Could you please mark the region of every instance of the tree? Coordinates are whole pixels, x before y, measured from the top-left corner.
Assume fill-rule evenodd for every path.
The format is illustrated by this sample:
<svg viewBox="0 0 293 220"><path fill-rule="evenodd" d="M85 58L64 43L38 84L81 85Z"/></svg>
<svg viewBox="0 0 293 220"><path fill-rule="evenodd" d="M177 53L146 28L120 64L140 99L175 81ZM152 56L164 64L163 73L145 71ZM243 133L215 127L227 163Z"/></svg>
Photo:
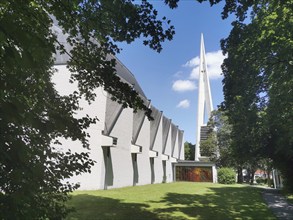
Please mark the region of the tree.
<svg viewBox="0 0 293 220"><path fill-rule="evenodd" d="M264 170L267 176L267 183L268 187L272 187L271 186L273 183L270 177L272 173L273 168L273 164L271 159L265 158L261 160L259 164L259 165L258 169L259 168L262 170Z"/></svg>
<svg viewBox="0 0 293 220"><path fill-rule="evenodd" d="M235 157L231 147L232 147L232 138L231 136L232 128L228 120L227 114L223 111L220 109L217 110L212 113L213 119L214 120L210 122L216 132L219 155L217 159L217 165L220 167L235 167L236 163Z"/></svg>
<svg viewBox="0 0 293 220"><path fill-rule="evenodd" d="M242 137L245 133L238 136L233 134L238 127L229 123L229 119L227 113L220 109L213 111L207 125L209 128L209 134L207 140L201 141L201 155L208 156L210 160L215 162L218 167L229 167L233 168L237 170L238 176L238 182L242 183L244 179L243 176L243 169L247 170L248 177L247 181L253 183L254 178L254 174L256 170L260 165L260 158L264 157L259 153L253 147L248 147L248 149L242 149L243 145L242 141L243 141ZM246 145L251 141L245 141ZM242 145L237 144L238 140ZM241 132L237 130L237 134ZM251 139L254 138L252 134ZM248 131L244 129L246 133ZM253 141L257 141L255 138Z"/></svg>
<svg viewBox="0 0 293 220"><path fill-rule="evenodd" d="M191 143L186 141L184 144L185 160L194 160L195 154L195 145Z"/></svg>
<svg viewBox="0 0 293 220"><path fill-rule="evenodd" d="M205 140L200 141L200 152L201 156L208 157L211 159L209 160L215 160L217 157L218 148L217 141L217 137L215 132L213 131L212 131L208 134L208 138Z"/></svg>
<svg viewBox="0 0 293 220"><path fill-rule="evenodd" d="M1 143L0 150L0 219L60 219L65 217L68 211L65 203L68 198L68 193L76 189L79 185L66 183L65 179L83 172L90 172L90 168L94 163L87 152L79 153L57 150L58 138L63 137L81 142L86 151L88 146L86 129L98 119L87 117L77 119L73 116L79 108L79 101L82 97L90 102L95 99L94 89L101 86L117 101L125 107L130 107L135 110L142 109L150 116L150 111L139 97L137 92L133 90L131 86L120 81L115 72L115 61L110 59L108 55L114 55L121 50L114 43L124 41L130 43L140 36L144 38L144 44L159 52L162 50L162 41L171 40L174 33L174 28L166 18L158 19L158 13L149 2L144 0L138 3L129 0L63 1L51 1L28 0L20 1L13 0L0 2L0 79L1 83L0 104ZM68 67L71 72L71 80L78 83L78 90L68 96L59 96L50 79L54 73L54 54L58 52L67 53L70 57ZM66 51L51 29L53 16L57 20L60 27L66 34L68 43L72 46L72 51ZM177 0L165 0L166 4L173 8L177 7Z"/></svg>
<svg viewBox="0 0 293 220"><path fill-rule="evenodd" d="M256 159L267 158L271 158L275 167L279 169L283 175L287 184L286 185L293 190L293 175L291 167L293 163L293 141L292 137L293 131L293 93L292 89L293 85L292 67L293 53L292 29L293 25L292 17L293 13L292 9L293 5L292 1L276 1L244 1L240 4L244 4L248 7L242 7L241 11L236 7L225 11L226 14L230 12L236 12L237 20L233 22L233 28L229 36L221 42L223 51L228 54L228 58L226 58L222 67L224 76L224 99L223 107L227 112L232 128L233 143L239 155L243 156L243 164L248 161L252 164L256 164ZM250 22L244 20L249 6L251 6L250 11L251 18ZM232 6L234 4L239 5L238 1L233 1Z"/></svg>
<svg viewBox="0 0 293 220"><path fill-rule="evenodd" d="M208 127L207 134L207 139L205 140L201 140L200 143L200 155L205 157L209 157L211 161L215 161L217 157L218 149L217 136L214 125L213 124L214 120L212 116L211 116L207 124L207 129ZM213 112L212 113L213 115Z"/></svg>
<svg viewBox="0 0 293 220"><path fill-rule="evenodd" d="M207 140L202 140L200 148L202 156L207 156L212 161L216 162L218 167L233 167L235 161L232 155L231 146L231 128L228 122L226 114L219 109L212 112L207 125L209 129L208 136Z"/></svg>

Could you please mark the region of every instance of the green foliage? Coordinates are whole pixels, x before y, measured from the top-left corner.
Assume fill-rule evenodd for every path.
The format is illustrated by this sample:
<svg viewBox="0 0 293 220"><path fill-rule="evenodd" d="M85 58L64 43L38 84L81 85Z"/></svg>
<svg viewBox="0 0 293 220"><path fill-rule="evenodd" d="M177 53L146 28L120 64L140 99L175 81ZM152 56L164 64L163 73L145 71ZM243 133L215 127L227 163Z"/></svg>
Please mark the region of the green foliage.
<svg viewBox="0 0 293 220"><path fill-rule="evenodd" d="M287 201L291 204L293 204L293 192L291 191L292 192L285 190L287 189L282 189L281 193L286 197Z"/></svg>
<svg viewBox="0 0 293 220"><path fill-rule="evenodd" d="M293 110L293 74L292 76L293 68L292 62L293 58L293 42L292 38L293 18L293 5L292 1L273 1L252 1L245 6L252 6L250 9L243 7L242 12L250 11L251 19L243 22L242 16L238 14L237 7L228 11L236 14L237 19L233 24L233 28L229 36L221 42L223 51L228 54L228 58L226 58L222 67L224 78L223 82L224 86L224 101L222 108L226 110L229 122L232 126L232 146L234 150L239 156L237 161L240 166L247 164L254 167L261 158L272 158L274 167L280 170L288 187L293 187L293 172L291 168L293 161Z"/></svg>
<svg viewBox="0 0 293 220"><path fill-rule="evenodd" d="M267 178L257 178L256 181L257 184L267 184L268 180Z"/></svg>
<svg viewBox="0 0 293 220"><path fill-rule="evenodd" d="M200 142L200 152L201 156L207 156L205 157L215 158L216 156L217 151L218 147L217 144L217 139L216 134L213 130L208 136L207 140L204 140Z"/></svg>
<svg viewBox="0 0 293 220"><path fill-rule="evenodd" d="M117 54L120 50L114 43L123 41L129 43L140 37L144 37L144 44L159 52L162 50L162 41L171 40L174 33L174 28L166 18L159 19L157 12L148 1L134 2L129 0L113 1L104 0L90 1L61 1L13 0L0 2L0 77L1 86L0 95L0 121L1 129L0 152L0 219L61 219L65 217L68 211L64 203L68 198L68 193L78 188L78 184L69 184L65 180L76 174L89 171L94 162L89 156L86 129L98 119L87 116L77 119L74 116L79 109L79 101L82 96L90 102L95 98L94 89L101 86L117 101L125 107L129 106L135 110L144 109L149 117L150 111L129 84L122 83L115 72L115 62L106 57ZM64 53L70 53L70 60L67 66L71 72L71 80L77 82L79 90L67 96L62 96L57 93L51 80L55 71L53 67L54 62L53 57L56 52ZM81 142L85 152L79 153L74 153L69 150L60 151L59 137ZM56 18L60 27L67 37L67 42L72 46L72 51L66 51L51 29L52 25L52 17ZM172 8L177 6L177 0L164 0Z"/></svg>
<svg viewBox="0 0 293 220"><path fill-rule="evenodd" d="M236 158L236 154L234 154L233 149L231 145L231 136L232 128L230 124L226 113L220 109L213 111L207 125L209 128L209 132L207 140L201 141L201 156L208 156L210 160L216 162L218 167L227 167L225 166L233 167L237 167Z"/></svg>
<svg viewBox="0 0 293 220"><path fill-rule="evenodd" d="M225 184L234 184L235 182L235 175L236 175L233 169L231 168L224 167L219 169L218 170L218 183Z"/></svg>
<svg viewBox="0 0 293 220"><path fill-rule="evenodd" d="M200 143L200 155L203 156L208 157L212 160L215 160L218 148L217 143L217 135L215 129L214 118L213 116L214 112L212 112L211 117L210 117L207 125L208 129L207 134L207 139L205 140L201 140Z"/></svg>
<svg viewBox="0 0 293 220"><path fill-rule="evenodd" d="M193 144L189 142L185 142L184 145L185 160L194 160L195 156L195 145L193 145Z"/></svg>

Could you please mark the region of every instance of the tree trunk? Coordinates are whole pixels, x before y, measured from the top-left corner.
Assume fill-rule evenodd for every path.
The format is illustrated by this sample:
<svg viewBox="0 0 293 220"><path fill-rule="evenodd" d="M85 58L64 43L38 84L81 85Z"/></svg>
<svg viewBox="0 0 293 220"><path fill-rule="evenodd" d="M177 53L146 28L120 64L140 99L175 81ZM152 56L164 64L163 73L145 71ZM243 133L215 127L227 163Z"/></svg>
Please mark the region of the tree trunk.
<svg viewBox="0 0 293 220"><path fill-rule="evenodd" d="M251 172L250 168L245 169L247 170L247 175L244 181L247 183L251 182L250 181L251 176Z"/></svg>
<svg viewBox="0 0 293 220"><path fill-rule="evenodd" d="M254 181L254 175L256 170L251 170L250 177L250 184L253 185Z"/></svg>
<svg viewBox="0 0 293 220"><path fill-rule="evenodd" d="M237 172L237 177L238 175L237 182L238 183L243 183L243 178L242 167L238 167Z"/></svg>

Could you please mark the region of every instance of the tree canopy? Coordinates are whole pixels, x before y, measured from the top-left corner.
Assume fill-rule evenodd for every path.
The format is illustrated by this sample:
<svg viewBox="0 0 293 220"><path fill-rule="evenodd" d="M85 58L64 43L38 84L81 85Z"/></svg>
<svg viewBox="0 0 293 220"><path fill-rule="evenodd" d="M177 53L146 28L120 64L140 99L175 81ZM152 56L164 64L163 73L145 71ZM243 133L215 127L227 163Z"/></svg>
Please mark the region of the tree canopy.
<svg viewBox="0 0 293 220"><path fill-rule="evenodd" d="M1 145L0 150L0 219L62 219L68 211L64 203L68 198L68 193L77 188L79 184L69 184L64 181L77 173L90 172L90 168L95 162L89 158L88 150L89 145L87 139L88 135L86 129L98 119L86 116L78 119L73 116L79 108L79 101L82 96L91 103L95 98L94 89L101 86L112 95L112 99L117 101L125 107L131 107L135 110L143 109L149 117L150 111L130 85L121 82L115 71L115 61L110 59L108 55L114 55L120 51L115 42L125 42L130 43L140 37L144 38L143 43L158 52L162 51L162 41L171 40L175 29L165 17L158 18L158 13L148 1L134 2L130 0L63 1L13 0L0 2L0 79L1 83L0 102ZM78 83L78 90L67 96L61 96L55 89L51 79L55 71L53 67L54 63L54 56L57 52L66 53L70 56L68 67L71 72L71 80ZM80 141L85 149L84 153L76 153L69 151L60 151L58 147L60 137ZM66 35L72 50L67 52L64 47L58 40L52 29L53 18L58 21L58 25ZM177 7L176 0L164 0L171 9Z"/></svg>
<svg viewBox="0 0 293 220"><path fill-rule="evenodd" d="M273 163L274 167L280 170L286 182L286 185L293 190L293 175L291 167L293 163L293 143L292 139L293 135L293 98L292 94L293 82L292 72L293 62L293 43L292 38L293 18L292 13L293 3L289 0L282 1L272 0L246 0L242 1L236 0L226 0L222 12L222 18L225 19L232 13L235 17L229 36L221 41L221 46L224 53L228 55L223 64L222 67L224 77L223 81L224 87L224 101L222 104L221 109L225 111L228 117L229 123L232 127L231 134L231 146L235 153L240 167L244 165L249 161L251 168L257 166L257 161L265 158ZM223 1L220 0L199 0L199 2L208 2L213 5Z"/></svg>
<svg viewBox="0 0 293 220"><path fill-rule="evenodd" d="M246 21L240 16L239 19L233 22L233 27L229 36L221 42L224 53L228 54L222 67L224 76L224 101L222 106L227 112L232 128L233 143L236 148L238 153L243 156L243 162L253 158L267 157L272 159L275 167L281 171L287 183L287 186L292 188L293 184L293 175L291 167L293 163L293 90L293 62L293 45L292 34L293 22L292 1L276 1L251 1L252 5L250 15L250 22Z"/></svg>
<svg viewBox="0 0 293 220"><path fill-rule="evenodd" d="M208 135L207 140L202 140L200 144L201 155L209 157L210 160L215 162L218 167L236 167L236 162L237 160L231 147L231 135L232 129L230 124L229 124L227 115L223 111L219 110L214 110L211 115L207 124L209 131Z"/></svg>
<svg viewBox="0 0 293 220"><path fill-rule="evenodd" d="M185 160L194 160L195 154L195 145L194 145L191 143L186 141L184 144L184 150Z"/></svg>

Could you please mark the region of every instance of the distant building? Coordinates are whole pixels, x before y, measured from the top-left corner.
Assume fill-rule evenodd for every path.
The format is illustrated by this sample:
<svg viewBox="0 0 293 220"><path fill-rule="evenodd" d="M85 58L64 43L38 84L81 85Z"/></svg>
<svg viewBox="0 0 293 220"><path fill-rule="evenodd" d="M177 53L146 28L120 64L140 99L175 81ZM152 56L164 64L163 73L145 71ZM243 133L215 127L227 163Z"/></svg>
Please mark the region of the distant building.
<svg viewBox="0 0 293 220"><path fill-rule="evenodd" d="M257 178L268 178L267 172L263 170L259 169L257 169L254 174L254 178L256 179Z"/></svg>
<svg viewBox="0 0 293 220"><path fill-rule="evenodd" d="M117 64L116 69L118 75L123 81L132 85L144 101L152 110L153 121L149 121L141 110L136 113L130 108L124 108L119 104L111 100L111 96L101 87L95 90L96 98L94 102L90 105L84 100L80 101L82 109L78 111L76 117L81 117L86 114L93 117L97 117L100 120L86 131L90 134L89 142L90 146L90 150L84 149L79 141L74 141L62 139L63 148L69 148L74 152L89 152L91 158L97 162L91 169L91 173L84 173L68 180L71 182L79 182L81 186L81 190L107 189L121 187L174 181L174 163L184 159L184 142L183 131L178 128L171 120L164 116L162 111L160 111L153 106L145 95L142 89L132 73L116 58ZM62 95L68 95L78 88L76 83L69 83L70 73L66 66L70 56L64 54L56 54L55 67L58 71L52 79L55 84L57 91ZM57 25L52 28L58 36L58 41L64 45L69 53L70 47L66 42L65 36Z"/></svg>

